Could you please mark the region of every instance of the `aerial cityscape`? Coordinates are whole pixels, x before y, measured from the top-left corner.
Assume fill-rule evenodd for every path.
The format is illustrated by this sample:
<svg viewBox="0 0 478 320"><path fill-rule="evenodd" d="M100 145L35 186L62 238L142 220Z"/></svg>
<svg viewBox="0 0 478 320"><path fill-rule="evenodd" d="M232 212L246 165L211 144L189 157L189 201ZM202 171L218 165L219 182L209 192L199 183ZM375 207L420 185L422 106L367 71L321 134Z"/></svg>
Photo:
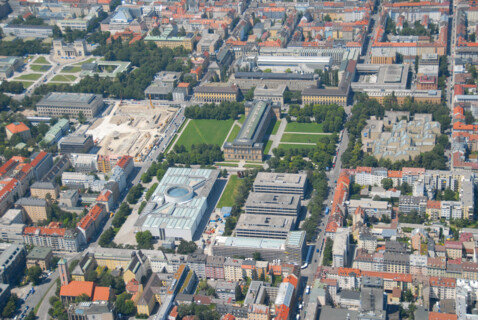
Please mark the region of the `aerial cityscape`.
<svg viewBox="0 0 478 320"><path fill-rule="evenodd" d="M27 320L301 320L478 320L478 158L478 2L473 0L354 0L348 1L274 0L0 0L0 319Z"/></svg>

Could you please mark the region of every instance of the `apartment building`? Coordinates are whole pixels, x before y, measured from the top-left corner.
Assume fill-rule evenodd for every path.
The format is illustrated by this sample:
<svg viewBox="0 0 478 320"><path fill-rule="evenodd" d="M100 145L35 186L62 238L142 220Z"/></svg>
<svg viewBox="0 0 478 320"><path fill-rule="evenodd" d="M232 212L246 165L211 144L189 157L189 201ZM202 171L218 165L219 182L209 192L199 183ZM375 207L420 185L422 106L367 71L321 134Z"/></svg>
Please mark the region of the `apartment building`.
<svg viewBox="0 0 478 320"><path fill-rule="evenodd" d="M47 220L47 215L49 208L48 202L46 200L37 198L21 198L14 204L17 206L23 208L26 214L28 220L34 223L38 223L38 222Z"/></svg>

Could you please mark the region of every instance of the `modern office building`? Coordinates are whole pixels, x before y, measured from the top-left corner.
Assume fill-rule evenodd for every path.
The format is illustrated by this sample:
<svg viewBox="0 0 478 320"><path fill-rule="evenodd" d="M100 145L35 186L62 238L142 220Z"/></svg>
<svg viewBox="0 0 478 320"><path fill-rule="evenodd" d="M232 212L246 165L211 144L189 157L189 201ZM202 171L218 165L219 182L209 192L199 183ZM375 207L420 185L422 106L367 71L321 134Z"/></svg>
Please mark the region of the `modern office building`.
<svg viewBox="0 0 478 320"><path fill-rule="evenodd" d="M22 233L25 226L24 220L25 220L23 209L9 209L0 219L0 239L4 242L11 242L22 243L23 241Z"/></svg>
<svg viewBox="0 0 478 320"><path fill-rule="evenodd" d="M245 121L238 135L233 142L225 142L223 147L225 160L238 160L263 161L263 145L262 140L272 118L276 116L274 109L280 108L279 106L274 104L270 101L255 101L247 105L246 108L247 112Z"/></svg>
<svg viewBox="0 0 478 320"><path fill-rule="evenodd" d="M281 260L281 262L294 263L302 265L306 245L305 244L305 231L291 231L286 239L267 239L240 237L216 237L214 244L212 246L212 252L213 256L222 256L226 257L239 256L243 256L247 258L252 258L255 253L259 253L262 259L266 261Z"/></svg>
<svg viewBox="0 0 478 320"><path fill-rule="evenodd" d="M276 216L297 217L300 211L301 205L300 196L291 194L277 194L269 193L251 192L248 197L245 204L245 212L247 215L251 214Z"/></svg>
<svg viewBox="0 0 478 320"><path fill-rule="evenodd" d="M24 270L26 261L26 251L24 245L18 244L0 243L0 282L6 284L13 284L24 274L18 270Z"/></svg>
<svg viewBox="0 0 478 320"><path fill-rule="evenodd" d="M306 190L307 184L307 175L305 174L276 173L271 172L259 172L257 175L253 185L253 191L256 192L266 193L298 195L302 199L304 198Z"/></svg>
<svg viewBox="0 0 478 320"><path fill-rule="evenodd" d="M72 136L67 136L62 138L58 143L59 149L61 154L70 153L88 153L94 145L93 139L92 135L74 135Z"/></svg>
<svg viewBox="0 0 478 320"><path fill-rule="evenodd" d="M322 70L331 67L333 59L329 56L267 56L259 55L257 58L257 66L261 69L270 69L274 72L285 72L286 70L290 70L294 72L298 72L313 73L317 69Z"/></svg>
<svg viewBox="0 0 478 320"><path fill-rule="evenodd" d="M409 70L409 64L388 65L372 64L362 64L357 66L357 80L351 84L352 90L355 92L363 92L364 89L374 89L376 88L394 90L406 90Z"/></svg>
<svg viewBox="0 0 478 320"><path fill-rule="evenodd" d="M39 116L48 116L61 117L66 115L76 117L82 112L85 117L89 119L93 118L103 106L103 99L101 95L93 94L71 93L50 92L35 105Z"/></svg>
<svg viewBox="0 0 478 320"><path fill-rule="evenodd" d="M286 239L295 224L295 219L292 217L287 217L259 214L242 214L239 219L236 226L235 233L237 237L265 238L268 239Z"/></svg>
<svg viewBox="0 0 478 320"><path fill-rule="evenodd" d="M149 230L152 234L154 238L163 240L167 238L182 239L191 241L202 221L206 210L210 209L211 204L210 194L214 192L219 172L218 170L204 169L178 168L169 168L162 179L149 201L143 210L135 225L138 230L144 231Z"/></svg>

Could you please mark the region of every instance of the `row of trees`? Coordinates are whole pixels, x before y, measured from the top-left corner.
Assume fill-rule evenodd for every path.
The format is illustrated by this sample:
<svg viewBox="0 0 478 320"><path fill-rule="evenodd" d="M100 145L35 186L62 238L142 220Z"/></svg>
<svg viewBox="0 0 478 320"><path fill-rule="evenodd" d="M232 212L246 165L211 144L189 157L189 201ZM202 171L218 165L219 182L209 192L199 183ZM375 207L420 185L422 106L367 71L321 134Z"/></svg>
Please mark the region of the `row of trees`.
<svg viewBox="0 0 478 320"><path fill-rule="evenodd" d="M202 106L197 105L191 106L186 107L185 112L185 117L191 119L212 119L219 120L236 119L239 114L244 114L244 104L239 102L222 102L217 105L215 103L209 104L205 104Z"/></svg>
<svg viewBox="0 0 478 320"><path fill-rule="evenodd" d="M306 231L306 238L308 242L314 239L316 234L317 228L320 223L323 214L324 206L323 204L328 194L328 190L327 177L324 171L308 171L308 177L314 191L307 207L310 213L310 217L306 218L302 226L302 230Z"/></svg>
<svg viewBox="0 0 478 320"><path fill-rule="evenodd" d="M307 105L302 108L298 105L291 105L289 109L289 117L296 117L298 122L312 122L310 118L315 117L315 122L322 123L324 132L338 132L343 129L343 122L346 115L343 107L339 106L335 104L327 105L317 105Z"/></svg>
<svg viewBox="0 0 478 320"><path fill-rule="evenodd" d="M301 170L315 169L324 170L328 167L331 167L332 159L335 154L336 146L338 139L337 135L333 134L334 135L326 135L320 136L319 140L314 148L295 148L287 149L280 147L273 150L274 157L267 161L270 167L270 168L284 172L297 172ZM311 161L307 161L305 158L309 159Z"/></svg>
<svg viewBox="0 0 478 320"><path fill-rule="evenodd" d="M141 183L131 187L131 188L126 198L126 199L129 204L136 204L143 194L144 188Z"/></svg>
<svg viewBox="0 0 478 320"><path fill-rule="evenodd" d="M242 211L242 209L252 187L256 176L259 171L258 169L244 171L242 180L235 194L234 205L232 206L231 217L226 218L224 235L231 235L236 225Z"/></svg>
<svg viewBox="0 0 478 320"><path fill-rule="evenodd" d="M174 152L167 153L166 160L170 164L181 163L179 164L191 165L195 164L204 165L211 165L218 161L223 161L224 159L222 149L221 151L220 146L211 144L205 144L193 145L188 149L183 145L177 145L177 143L174 147Z"/></svg>
<svg viewBox="0 0 478 320"><path fill-rule="evenodd" d="M333 241L331 238L327 237L326 240L326 242L323 253L323 258L322 265L325 266L330 266L332 265L333 255L332 256Z"/></svg>
<svg viewBox="0 0 478 320"><path fill-rule="evenodd" d="M50 53L51 48L51 44L45 44L39 39L23 41L22 39L16 39L12 41L0 41L0 55L11 56L23 56L29 54L46 54Z"/></svg>

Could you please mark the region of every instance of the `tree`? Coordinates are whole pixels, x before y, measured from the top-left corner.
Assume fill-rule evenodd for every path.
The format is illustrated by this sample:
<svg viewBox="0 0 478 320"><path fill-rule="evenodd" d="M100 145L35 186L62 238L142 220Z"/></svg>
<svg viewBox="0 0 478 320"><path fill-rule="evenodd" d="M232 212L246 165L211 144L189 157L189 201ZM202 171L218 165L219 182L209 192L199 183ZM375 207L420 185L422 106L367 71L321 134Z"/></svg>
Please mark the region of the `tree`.
<svg viewBox="0 0 478 320"><path fill-rule="evenodd" d="M136 239L138 246L139 249L152 249L153 247L152 242L153 238L151 232L148 230L147 230L143 232L137 232L136 235Z"/></svg>
<svg viewBox="0 0 478 320"><path fill-rule="evenodd" d="M470 112L472 111L465 111L465 123L469 125L474 123L475 121L475 119L472 113Z"/></svg>
<svg viewBox="0 0 478 320"><path fill-rule="evenodd" d="M13 315L17 308L17 307L19 300L18 296L15 294L11 294L9 299L2 312L2 316L8 318L12 318Z"/></svg>
<svg viewBox="0 0 478 320"><path fill-rule="evenodd" d="M412 302L414 297L413 296L412 291L409 289L407 289L407 290L403 292L403 297L402 299L407 302Z"/></svg>
<svg viewBox="0 0 478 320"><path fill-rule="evenodd" d="M86 118L83 112L84 111L80 111L78 114L78 121L82 124L84 124L86 122Z"/></svg>
<svg viewBox="0 0 478 320"><path fill-rule="evenodd" d="M77 296L75 300L76 303L84 302L89 301L91 300L89 296L86 294L80 294L82 295Z"/></svg>
<svg viewBox="0 0 478 320"><path fill-rule="evenodd" d="M323 17L323 21L328 22L332 21L332 20L329 14L327 14Z"/></svg>
<svg viewBox="0 0 478 320"><path fill-rule="evenodd" d="M240 301L244 299L244 295L243 294L240 286L238 284L235 288L235 299L236 301Z"/></svg>
<svg viewBox="0 0 478 320"><path fill-rule="evenodd" d="M36 319L35 312L34 314L33 310L31 310L28 315L23 319L26 320L34 320Z"/></svg>
<svg viewBox="0 0 478 320"><path fill-rule="evenodd" d="M161 33L158 27L156 27L152 29L151 34L153 36L160 36L161 34Z"/></svg>
<svg viewBox="0 0 478 320"><path fill-rule="evenodd" d="M111 227L107 229L101 234L99 241L99 245L102 247L109 247L111 244L115 236L115 232L113 228Z"/></svg>
<svg viewBox="0 0 478 320"><path fill-rule="evenodd" d="M136 308L133 301L131 299L131 294L129 294L125 292L123 292L123 293L117 296L116 299L116 306L117 312L123 315L127 316L132 315L136 312Z"/></svg>
<svg viewBox="0 0 478 320"><path fill-rule="evenodd" d="M180 244L177 251L180 254L190 254L196 251L197 247L196 243L193 241L186 241L183 239L181 239Z"/></svg>
<svg viewBox="0 0 478 320"><path fill-rule="evenodd" d="M331 238L327 237L326 244L323 253L323 263L321 263L325 266L331 266L332 264L332 253L333 241Z"/></svg>
<svg viewBox="0 0 478 320"><path fill-rule="evenodd" d="M381 180L382 186L385 190L389 190L389 189L393 188L393 180L389 178L385 178Z"/></svg>
<svg viewBox="0 0 478 320"><path fill-rule="evenodd" d="M254 252L253 255L253 259L257 261L258 261L262 260L260 252Z"/></svg>
<svg viewBox="0 0 478 320"><path fill-rule="evenodd" d="M27 270L28 281L34 284L34 285L38 285L40 283L40 279L42 272L41 268L39 266L35 265Z"/></svg>
<svg viewBox="0 0 478 320"><path fill-rule="evenodd" d="M255 87L253 87L249 89L244 95L244 99L249 101L253 100Z"/></svg>

